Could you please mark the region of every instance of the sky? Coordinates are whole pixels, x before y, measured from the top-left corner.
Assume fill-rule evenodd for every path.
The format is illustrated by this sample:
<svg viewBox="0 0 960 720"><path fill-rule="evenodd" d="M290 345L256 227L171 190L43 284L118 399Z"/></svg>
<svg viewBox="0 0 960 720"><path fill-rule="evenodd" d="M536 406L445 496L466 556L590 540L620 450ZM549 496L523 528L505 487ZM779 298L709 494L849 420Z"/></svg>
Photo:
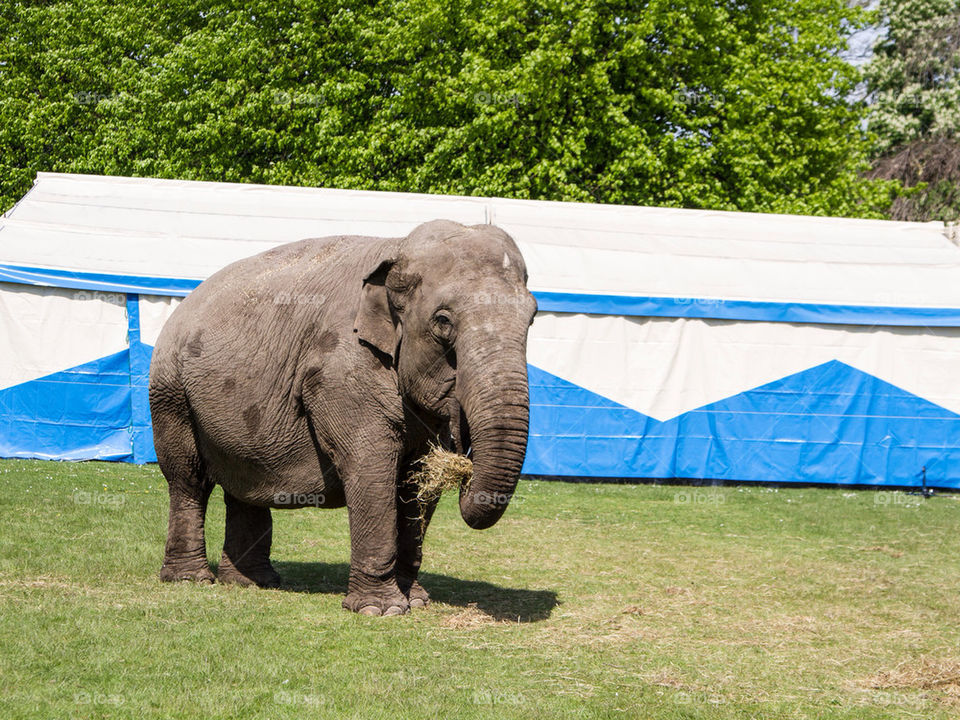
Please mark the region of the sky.
<svg viewBox="0 0 960 720"><path fill-rule="evenodd" d="M859 66L869 61L872 54L872 49L876 42L886 31L886 27L882 26L872 26L851 35L849 43L849 50L843 54L844 58L853 64Z"/></svg>

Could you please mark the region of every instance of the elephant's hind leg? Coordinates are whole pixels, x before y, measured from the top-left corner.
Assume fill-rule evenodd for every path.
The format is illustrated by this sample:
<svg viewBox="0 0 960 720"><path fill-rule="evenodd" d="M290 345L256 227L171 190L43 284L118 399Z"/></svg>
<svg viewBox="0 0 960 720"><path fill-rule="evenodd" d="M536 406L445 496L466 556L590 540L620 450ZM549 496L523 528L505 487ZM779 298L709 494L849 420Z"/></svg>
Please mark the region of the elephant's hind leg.
<svg viewBox="0 0 960 720"><path fill-rule="evenodd" d="M218 578L221 582L272 588L280 587L281 578L272 566L269 559L272 540L272 520L270 508L251 505L236 498L228 493L224 493L226 508L226 524L223 551L218 571Z"/></svg>
<svg viewBox="0 0 960 720"><path fill-rule="evenodd" d="M188 412L175 412L153 403L152 411L158 459L162 471L167 480L170 500L168 532L163 565L159 574L162 581L174 581L187 580L211 583L215 580L207 560L204 535L204 521L207 504L213 485L204 474Z"/></svg>
<svg viewBox="0 0 960 720"><path fill-rule="evenodd" d="M430 602L428 591L417 581L422 559L422 549L424 537L431 518L439 500L439 496L422 504L416 497L417 489L408 482L401 482L398 491L398 551L396 569L398 586L407 597L411 608L423 608ZM401 475L408 478L412 466L408 465Z"/></svg>

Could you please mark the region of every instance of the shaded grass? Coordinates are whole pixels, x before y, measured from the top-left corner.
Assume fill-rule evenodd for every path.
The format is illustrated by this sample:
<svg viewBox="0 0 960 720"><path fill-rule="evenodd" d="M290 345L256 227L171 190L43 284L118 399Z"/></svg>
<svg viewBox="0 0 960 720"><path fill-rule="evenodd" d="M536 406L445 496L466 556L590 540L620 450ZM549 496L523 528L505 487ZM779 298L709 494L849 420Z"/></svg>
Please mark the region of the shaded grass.
<svg viewBox="0 0 960 720"><path fill-rule="evenodd" d="M503 521L487 532L470 531L459 518L455 497L443 497L426 541L423 581L435 603L403 618L365 618L340 609L348 571L349 543L346 512L309 509L275 512L273 560L288 584L279 591L159 583L167 507L165 483L155 466L0 460L0 718L298 718L303 717L624 718L950 718L960 714L960 697L953 675L960 666L960 498L823 489L698 488L522 482ZM207 551L215 564L223 537L223 503L218 489L210 502Z"/></svg>

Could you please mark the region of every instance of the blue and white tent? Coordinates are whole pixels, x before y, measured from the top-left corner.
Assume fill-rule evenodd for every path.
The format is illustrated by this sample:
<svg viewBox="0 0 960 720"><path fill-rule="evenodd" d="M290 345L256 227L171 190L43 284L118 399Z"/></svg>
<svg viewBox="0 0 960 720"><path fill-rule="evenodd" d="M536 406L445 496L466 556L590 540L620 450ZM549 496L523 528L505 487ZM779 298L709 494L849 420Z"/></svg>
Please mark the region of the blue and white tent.
<svg viewBox="0 0 960 720"><path fill-rule="evenodd" d="M147 462L154 460L146 388L151 347L177 302L202 280L231 261L299 238L338 234L403 235L421 222L436 218L500 225L516 239L527 261L540 312L530 334L531 433L524 472L542 475L890 485L960 487L960 254L952 229L939 223L907 223L563 203L41 173L30 192L0 222L0 456Z"/></svg>

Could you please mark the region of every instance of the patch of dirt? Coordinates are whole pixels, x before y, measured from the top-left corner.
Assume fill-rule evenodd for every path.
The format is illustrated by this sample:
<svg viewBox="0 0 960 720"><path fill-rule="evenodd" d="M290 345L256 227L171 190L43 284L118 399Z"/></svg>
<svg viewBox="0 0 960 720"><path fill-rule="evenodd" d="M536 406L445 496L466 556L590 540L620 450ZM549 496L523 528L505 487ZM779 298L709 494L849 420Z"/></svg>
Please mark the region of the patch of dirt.
<svg viewBox="0 0 960 720"><path fill-rule="evenodd" d="M901 551L896 550L885 545L876 545L872 546L861 548L862 551L875 552L880 552L894 558L898 558L902 557L904 553Z"/></svg>

